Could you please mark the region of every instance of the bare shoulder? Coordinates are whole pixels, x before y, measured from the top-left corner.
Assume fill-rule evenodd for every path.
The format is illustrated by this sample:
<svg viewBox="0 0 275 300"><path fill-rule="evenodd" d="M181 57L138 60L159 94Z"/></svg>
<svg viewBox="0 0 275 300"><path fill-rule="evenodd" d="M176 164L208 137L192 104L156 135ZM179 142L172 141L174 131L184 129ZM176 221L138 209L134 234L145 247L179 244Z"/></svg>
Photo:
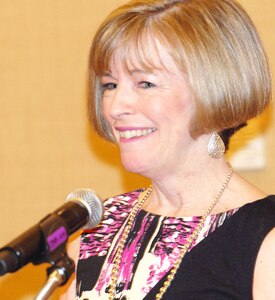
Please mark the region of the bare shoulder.
<svg viewBox="0 0 275 300"><path fill-rule="evenodd" d="M254 202L258 200L266 198L268 195L263 191L253 184L241 176L237 173L234 173L234 174L229 185L229 191L227 199L227 206L229 209L242 207L246 204Z"/></svg>
<svg viewBox="0 0 275 300"><path fill-rule="evenodd" d="M75 274L73 274L70 279L60 290L60 295L59 299L62 300L73 300L75 299L76 289L76 283ZM68 249L68 253L69 257L73 259L76 265L78 260L80 245L80 237L76 237L72 242L70 242Z"/></svg>
<svg viewBox="0 0 275 300"><path fill-rule="evenodd" d="M275 228L273 228L266 237L263 242L257 257L254 275L253 288L253 300L275 300Z"/></svg>
<svg viewBox="0 0 275 300"><path fill-rule="evenodd" d="M76 262L77 262L79 254L80 246L80 236L78 236L71 242L70 243L68 249L68 253L69 257L70 257Z"/></svg>

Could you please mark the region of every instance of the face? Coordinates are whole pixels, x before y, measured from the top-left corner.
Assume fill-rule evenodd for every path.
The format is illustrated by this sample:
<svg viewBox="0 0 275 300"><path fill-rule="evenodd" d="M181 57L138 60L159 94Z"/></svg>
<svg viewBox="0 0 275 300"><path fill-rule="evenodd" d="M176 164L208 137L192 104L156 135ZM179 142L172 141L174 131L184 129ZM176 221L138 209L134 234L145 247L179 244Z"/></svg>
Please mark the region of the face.
<svg viewBox="0 0 275 300"><path fill-rule="evenodd" d="M148 177L152 179L165 176L177 172L187 158L194 145L195 141L190 137L188 128L193 108L192 92L188 85L186 76L176 65L166 49L161 44L157 43L157 49L151 52L150 57L158 62L158 56L162 59L157 64L154 60L156 67L149 71L133 60L132 64L126 69L119 59L118 55L114 56L110 70L101 79L103 90L103 114L110 125L120 149L122 163L127 170Z"/></svg>

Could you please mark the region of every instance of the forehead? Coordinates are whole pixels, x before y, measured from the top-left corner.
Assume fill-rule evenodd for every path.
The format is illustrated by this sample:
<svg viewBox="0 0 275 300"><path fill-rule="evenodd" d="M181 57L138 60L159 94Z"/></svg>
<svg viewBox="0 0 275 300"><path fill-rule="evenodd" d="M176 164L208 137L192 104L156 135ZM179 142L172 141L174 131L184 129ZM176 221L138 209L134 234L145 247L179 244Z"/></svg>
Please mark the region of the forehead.
<svg viewBox="0 0 275 300"><path fill-rule="evenodd" d="M179 71L179 69L171 54L168 47L161 42L157 39L150 39L148 40L144 40L137 44L133 43L125 47L119 47L113 54L110 58L108 64L109 71L115 68L119 65L121 65L125 71L130 72L133 70L141 70L147 72L152 72L156 70L174 71Z"/></svg>

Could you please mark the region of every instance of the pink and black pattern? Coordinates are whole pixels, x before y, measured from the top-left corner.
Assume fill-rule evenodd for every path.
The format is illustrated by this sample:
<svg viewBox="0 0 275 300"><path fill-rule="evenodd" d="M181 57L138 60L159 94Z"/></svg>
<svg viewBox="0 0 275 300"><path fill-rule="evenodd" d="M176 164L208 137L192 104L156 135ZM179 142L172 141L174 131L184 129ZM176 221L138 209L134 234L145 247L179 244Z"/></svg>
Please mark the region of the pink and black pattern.
<svg viewBox="0 0 275 300"><path fill-rule="evenodd" d="M150 291L169 271L174 264L182 247L202 217L167 217L151 214L141 209L138 213L134 221L131 230L131 234L126 241L122 256L117 288L117 299L143 299ZM96 228L84 232L82 237L78 267L77 285L78 289L78 299L108 299L108 291L113 263L119 241L123 232L126 221L132 208L138 200L138 197L142 190L139 190L109 199L105 202L105 213L103 221ZM204 229L189 250L189 251L204 238L222 224L228 218L237 210L232 210L228 212L209 216L206 221Z"/></svg>

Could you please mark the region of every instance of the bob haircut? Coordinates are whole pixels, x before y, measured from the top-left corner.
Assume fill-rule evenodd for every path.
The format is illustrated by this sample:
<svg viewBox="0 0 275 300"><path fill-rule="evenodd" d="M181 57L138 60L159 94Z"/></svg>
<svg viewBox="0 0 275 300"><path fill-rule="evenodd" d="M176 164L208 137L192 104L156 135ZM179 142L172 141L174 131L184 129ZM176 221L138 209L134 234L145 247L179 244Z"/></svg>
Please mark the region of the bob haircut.
<svg viewBox="0 0 275 300"><path fill-rule="evenodd" d="M109 125L102 114L102 87L100 83L101 77L105 72L110 71L110 64L116 53L127 68L131 65L134 57L143 68L150 70L160 63L157 57L154 62L150 57L150 45L156 46L156 40L165 46L179 68L187 75L194 97L194 111L190 124L189 132L194 139L203 134L225 131L229 128L236 128L241 124L263 112L271 100L271 77L266 55L256 29L248 15L239 4L232 0L133 0L113 11L97 31L91 47L89 68L90 87L89 115L92 124L98 133L108 140L113 141L113 135Z"/></svg>

